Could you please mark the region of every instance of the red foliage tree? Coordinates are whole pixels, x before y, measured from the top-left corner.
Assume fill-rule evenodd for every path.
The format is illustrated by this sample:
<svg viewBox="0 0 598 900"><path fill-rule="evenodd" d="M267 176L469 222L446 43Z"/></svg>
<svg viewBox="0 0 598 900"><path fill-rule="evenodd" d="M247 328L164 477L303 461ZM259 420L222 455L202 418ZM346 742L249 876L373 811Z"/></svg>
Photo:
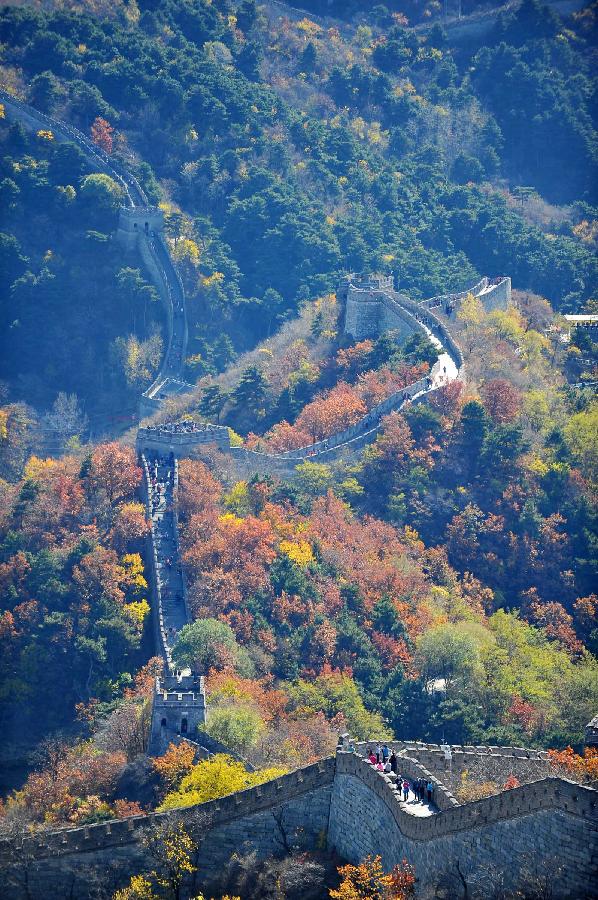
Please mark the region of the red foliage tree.
<svg viewBox="0 0 598 900"><path fill-rule="evenodd" d="M113 148L113 138L114 128L108 121L103 118L98 116L93 122L90 130L93 143L97 145L107 153L110 154Z"/></svg>
<svg viewBox="0 0 598 900"><path fill-rule="evenodd" d="M494 421L498 423L512 422L518 415L521 405L521 394L509 381L499 378L486 382L481 391L484 405L487 411Z"/></svg>
<svg viewBox="0 0 598 900"><path fill-rule="evenodd" d="M340 382L326 395L321 395L305 406L296 421L296 425L301 431L308 432L314 441L326 438L356 423L366 412L366 406L354 388L344 382Z"/></svg>
<svg viewBox="0 0 598 900"><path fill-rule="evenodd" d="M141 470L137 465L134 450L115 442L97 446L92 455L88 480L91 490L96 494L103 493L111 505L127 498L133 493L140 483L142 475Z"/></svg>

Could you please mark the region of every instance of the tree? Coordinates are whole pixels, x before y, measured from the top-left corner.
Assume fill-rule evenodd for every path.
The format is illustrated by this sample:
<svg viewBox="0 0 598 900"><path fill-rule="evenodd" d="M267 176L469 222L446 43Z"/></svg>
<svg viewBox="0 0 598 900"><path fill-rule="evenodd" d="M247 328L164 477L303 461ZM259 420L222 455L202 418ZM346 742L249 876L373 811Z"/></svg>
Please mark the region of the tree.
<svg viewBox="0 0 598 900"><path fill-rule="evenodd" d="M223 371L236 359L237 355L235 351L234 346L229 336L225 334L221 334L214 342L211 349L211 357L214 364L219 372Z"/></svg>
<svg viewBox="0 0 598 900"><path fill-rule="evenodd" d="M137 315L143 311L143 331L145 327L148 306L158 301L158 294L154 286L147 283L139 269L128 267L124 267L117 272L116 280L117 295L124 305L131 310L132 317L133 331L136 332Z"/></svg>
<svg viewBox="0 0 598 900"><path fill-rule="evenodd" d="M52 114L57 104L64 95L64 91L57 77L50 70L37 75L32 79L30 89L30 95L32 104L43 112Z"/></svg>
<svg viewBox="0 0 598 900"><path fill-rule="evenodd" d="M226 754L218 754L197 764L182 780L178 790L167 795L160 808L162 810L174 809L207 802L265 782L279 777L285 773L284 769L276 767L250 772L246 770L244 765Z"/></svg>
<svg viewBox="0 0 598 900"><path fill-rule="evenodd" d="M310 497L316 497L321 495L332 486L333 482L332 470L327 464L315 463L306 460L295 467L295 471L297 476L297 482L300 490Z"/></svg>
<svg viewBox="0 0 598 900"><path fill-rule="evenodd" d="M312 41L309 41L305 46L300 55L299 60L299 72L309 73L313 72L317 61L317 51Z"/></svg>
<svg viewBox="0 0 598 900"><path fill-rule="evenodd" d="M138 698L124 700L119 705L100 726L97 738L98 744L106 750L116 751L125 755L129 763L141 754L145 753L147 749L151 724L151 700L142 701Z"/></svg>
<svg viewBox="0 0 598 900"><path fill-rule="evenodd" d="M258 414L262 409L266 394L267 383L263 372L255 366L250 366L243 371L239 382L232 395L235 404L237 408L244 410L254 415Z"/></svg>
<svg viewBox="0 0 598 900"><path fill-rule="evenodd" d="M159 896L164 896L170 900L181 900L183 884L197 869L195 862L197 845L181 821L166 821L145 830L140 840L142 846L157 867L151 871L150 878L161 890ZM145 884L142 889L146 890Z"/></svg>
<svg viewBox="0 0 598 900"><path fill-rule="evenodd" d="M82 182L80 190L80 198L97 214L115 213L121 205L123 198L123 191L119 184L107 174L101 173L86 175Z"/></svg>
<svg viewBox="0 0 598 900"><path fill-rule="evenodd" d="M89 422L88 417L83 411L80 401L76 394L67 394L61 391L57 396L51 410L42 419L42 423L55 437L62 447L68 439L80 438L88 428Z"/></svg>
<svg viewBox="0 0 598 900"><path fill-rule="evenodd" d="M1 302L6 303L9 296L9 289L14 280L22 274L25 268L27 262L27 258L21 255L21 247L17 239L12 235L0 233L0 283L4 288L6 299Z"/></svg>
<svg viewBox="0 0 598 900"><path fill-rule="evenodd" d="M93 122L90 130L93 143L97 145L108 154L112 154L113 144L113 138L114 128L108 121L103 118L98 116Z"/></svg>
<svg viewBox="0 0 598 900"><path fill-rule="evenodd" d="M181 667L190 666L195 672L206 673L212 668L220 669L234 664L239 652L239 648L234 633L229 625L213 618L206 618L184 626L181 630L172 651L173 660Z"/></svg>
<svg viewBox="0 0 598 900"><path fill-rule="evenodd" d="M206 730L209 734L225 746L241 754L245 754L249 749L255 745L264 730L264 724L258 711L247 705L235 704L233 705L224 705L211 710Z"/></svg>
<svg viewBox="0 0 598 900"><path fill-rule="evenodd" d="M336 672L328 672L319 676L310 683L301 679L287 688L292 704L297 708L314 712L323 711L327 718L332 719L339 717L354 738L369 739L374 737L382 739L391 737L391 733L378 714L369 712L365 707L357 685L350 676Z"/></svg>
<svg viewBox="0 0 598 900"><path fill-rule="evenodd" d="M140 502L133 501L119 505L114 517L111 535L112 543L118 551L122 552L132 543L136 543L148 533L150 525L146 518L144 506Z"/></svg>
<svg viewBox="0 0 598 900"><path fill-rule="evenodd" d="M415 895L415 870L404 860L402 864L394 867L389 874L385 874L380 856L373 857L367 856L363 862L357 865L347 865L339 867L338 872L342 879L338 889L330 890L329 895L332 900L407 900Z"/></svg>
<svg viewBox="0 0 598 900"><path fill-rule="evenodd" d="M184 741L177 745L170 743L165 754L152 760L153 766L159 774L166 789L171 791L177 788L183 777L191 771L194 765L195 753L195 747Z"/></svg>
<svg viewBox="0 0 598 900"><path fill-rule="evenodd" d="M242 1L237 10L237 27L246 34L253 28L256 22L257 18L256 0L242 0Z"/></svg>
<svg viewBox="0 0 598 900"><path fill-rule="evenodd" d="M88 482L91 492L104 494L110 505L127 498L133 493L141 481L142 473L136 462L134 450L115 442L105 444L102 444L93 451L90 462L88 478Z"/></svg>
<svg viewBox="0 0 598 900"><path fill-rule="evenodd" d="M517 389L513 387L511 383L504 379L494 379L485 383L482 388L482 395L485 408L495 423L510 423L516 418L521 406L521 395Z"/></svg>
<svg viewBox="0 0 598 900"><path fill-rule="evenodd" d="M204 388L199 404L199 412L208 419L214 419L219 422L221 412L228 398L227 392L223 391L219 384L213 383Z"/></svg>
<svg viewBox="0 0 598 900"><path fill-rule="evenodd" d="M573 415L564 428L564 437L574 460L580 467L584 476L595 483L598 481L598 403L593 403L587 410Z"/></svg>
<svg viewBox="0 0 598 900"><path fill-rule="evenodd" d="M477 638L468 630L466 626L452 624L438 626L425 632L418 638L417 647L416 664L421 671L424 678L444 678L448 682L461 678L472 675L479 666L480 659Z"/></svg>
<svg viewBox="0 0 598 900"><path fill-rule="evenodd" d="M155 892L151 881L142 875L132 875L129 884L125 887L116 891L112 896L112 900L159 900L159 895Z"/></svg>
<svg viewBox="0 0 598 900"><path fill-rule="evenodd" d="M461 428L463 453L468 463L470 472L475 472L479 464L481 451L485 440L488 428L488 416L482 404L476 400L471 400L464 405L461 412Z"/></svg>
<svg viewBox="0 0 598 900"><path fill-rule="evenodd" d="M352 386L340 381L328 394L321 395L305 407L297 418L296 427L311 434L313 441L329 437L338 432L356 423L367 411L364 402Z"/></svg>

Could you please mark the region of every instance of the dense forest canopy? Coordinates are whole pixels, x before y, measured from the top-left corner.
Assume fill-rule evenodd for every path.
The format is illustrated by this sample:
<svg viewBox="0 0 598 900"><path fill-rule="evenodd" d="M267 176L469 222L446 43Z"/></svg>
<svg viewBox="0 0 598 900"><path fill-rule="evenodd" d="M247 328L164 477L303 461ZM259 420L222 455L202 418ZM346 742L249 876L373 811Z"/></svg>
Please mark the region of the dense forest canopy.
<svg viewBox="0 0 598 900"><path fill-rule="evenodd" d="M574 310L591 297L596 284L594 207L596 134L592 118L593 14L577 14L565 23L535 0L527 0L520 9L499 18L480 42L454 43L439 25L414 31L390 11L340 29L255 3L149 2L51 8L5 7L0 20L3 84L45 111L67 118L132 166L152 200L162 202L188 296L192 334L187 379L219 370L294 313L302 301L334 288L340 273L365 269L394 272L399 287L417 298L468 285L478 274L510 274L518 287L535 290L561 310ZM115 222L84 222L77 211L93 199L80 191L83 163L74 156L64 185L68 148L48 148L39 136L35 145L15 151L16 134L7 140L2 188L12 212L2 227L19 241L42 210L64 221L57 241L66 240L70 228L84 228L68 239L70 248L98 247L93 264L105 267L98 281L114 308L109 320L121 375L100 379L104 394L118 394L152 376L159 339L153 325L156 310L127 322L123 307L139 305L139 285L131 281L112 289L120 266L99 235L111 235ZM27 264L11 244L5 297L13 296L3 320L18 327L19 361L8 359L3 376L10 382L22 377L33 405L49 405L48 393L36 387L30 359L37 353L35 342L17 316L23 293L32 292L31 314L52 334L49 308L35 296L55 291L57 308L87 283L81 269L55 273L65 250L59 245L40 248ZM85 401L98 402L84 375L96 348L78 346L74 326L67 350L83 371L78 390ZM57 365L57 390L74 391L73 380ZM42 253L53 253L54 263L40 266ZM48 190L61 208L45 207ZM47 164L55 153L66 154L62 163ZM19 151L34 161L23 166ZM60 278L72 281L63 291Z"/></svg>

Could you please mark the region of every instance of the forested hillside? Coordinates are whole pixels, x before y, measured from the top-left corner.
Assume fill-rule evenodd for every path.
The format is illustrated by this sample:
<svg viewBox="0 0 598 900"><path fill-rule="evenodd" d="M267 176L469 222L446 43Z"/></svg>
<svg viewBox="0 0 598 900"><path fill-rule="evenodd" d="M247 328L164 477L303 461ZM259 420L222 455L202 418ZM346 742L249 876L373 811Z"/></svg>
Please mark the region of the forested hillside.
<svg viewBox="0 0 598 900"><path fill-rule="evenodd" d="M140 503L141 470L130 446L112 440L159 369L167 334L158 294L135 251L127 254L116 238L120 187L47 129L27 133L0 108L0 325L4 347L0 360L0 723L5 743L34 745L52 734L36 770L0 810L6 824L79 824L197 802L254 784L332 753L339 729L354 736L582 749L584 727L598 707L596 560L596 343L589 330L569 328L561 313L596 310L596 136L593 107L596 24L592 8L563 20L533 0L497 18L478 41L453 41L440 25L437 4L302 3L299 10L251 0L103 0L7 6L0 12L0 86L32 105L75 125L136 177L165 214L167 244L184 283L190 339L184 374L196 391L164 406L157 417L226 424L234 445L276 454L326 439L361 420L381 402L430 373L440 351L419 332L401 340L393 331L356 342L343 333L343 308L335 294L341 276L352 271L391 273L399 290L416 299L469 287L482 275L512 277L513 305L490 312L470 293L448 324L466 359L462 377L384 419L377 438L348 462L327 464L307 459L288 477L240 477L224 454L181 460L178 493L181 546L193 621L175 637L174 662L207 673L210 736L250 762L250 773L231 760L196 765L184 745L152 763L137 758L147 749L152 677L160 669L149 624L148 510ZM571 751L564 760L583 778L586 764Z"/></svg>
<svg viewBox="0 0 598 900"><path fill-rule="evenodd" d="M339 273L363 269L393 271L401 288L417 298L472 283L477 273L510 274L518 287L537 291L561 310L575 310L591 297L595 284L595 131L591 120L593 14L578 14L566 23L532 1L497 23L485 46L451 46L441 27L411 31L400 15L373 15L370 25L331 27L249 0L243 3L119 3L97 8L80 4L44 12L25 7L6 7L1 17L2 83L43 110L67 118L132 166L152 199L164 203L174 251L185 280L192 327L187 379L219 370L294 313L301 301L335 287ZM122 322L122 306L138 306L136 281L121 283L119 292L102 277L112 300L111 326L121 334L118 352L126 357L127 341L151 342L144 352L152 368L151 321ZM9 323L24 289L33 290L33 307L45 333L51 331L47 306L37 302L32 279L48 279L32 258L28 266L17 258L8 274ZM45 188L63 185L56 167L43 171L49 152L39 138L32 159L39 158L37 194L23 191L21 216L35 220ZM25 325L19 337L27 352L18 366L9 359L4 376L11 382L25 365L27 385L36 378L28 361L35 348ZM99 236L76 239L80 255L91 240L105 266L117 267ZM64 262L75 291L84 291L89 278L68 262ZM2 189L11 203L17 203L14 173L6 171ZM3 228L23 243L19 227L8 218ZM105 221L86 230L109 235L110 223ZM54 239L41 252L64 256ZM85 401L94 390L81 379L78 388ZM63 207L85 204L61 194ZM104 379L103 391L115 394L117 387ZM47 402L39 393L31 385L31 400ZM127 371L125 376L139 383L143 374ZM69 178L78 191L75 161ZM69 378L61 378L61 389L72 390ZM73 215L63 210L66 228Z"/></svg>
<svg viewBox="0 0 598 900"><path fill-rule="evenodd" d="M148 385L159 366L163 348L161 312L155 288L148 283L138 268L127 266L121 251L110 239L121 198L108 176L90 173L83 155L76 146L57 142L51 131L40 130L35 136L5 122L0 123L2 215L1 251L2 257L0 327L7 340L0 362L0 378L7 380L8 398L23 401L40 411L52 407L60 393L83 399L92 419L75 404L70 421L66 421L69 404L61 402L38 424L45 433L45 446L59 451L64 440L101 432L116 418L116 412L134 414L139 390Z"/></svg>

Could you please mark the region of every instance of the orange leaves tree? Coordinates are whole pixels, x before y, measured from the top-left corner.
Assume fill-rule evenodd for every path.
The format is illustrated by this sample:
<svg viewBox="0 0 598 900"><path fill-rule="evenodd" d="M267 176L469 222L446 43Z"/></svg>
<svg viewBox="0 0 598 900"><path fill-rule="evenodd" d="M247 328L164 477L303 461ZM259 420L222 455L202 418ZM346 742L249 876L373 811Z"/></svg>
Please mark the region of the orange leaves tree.
<svg viewBox="0 0 598 900"><path fill-rule="evenodd" d="M140 484L142 475L141 470L136 462L135 454L132 448L126 447L116 442L111 442L97 447L92 454L89 468L88 481L89 487L93 495L105 498L109 504L117 503L129 497Z"/></svg>
<svg viewBox="0 0 598 900"><path fill-rule="evenodd" d="M110 818L113 814L104 799L115 788L116 780L125 762L125 757L121 753L103 752L87 743L71 746L52 739L42 742L38 754L40 762L39 768L30 774L22 790L9 798L6 809L7 814L19 807L36 823L58 823L95 821L99 818Z"/></svg>
<svg viewBox="0 0 598 900"><path fill-rule="evenodd" d="M394 867L391 872L385 874L380 856L368 856L363 862L357 865L348 865L339 867L338 871L342 879L338 889L332 889L329 894L331 900L407 900L415 895L415 870L404 859L402 864Z"/></svg>
<svg viewBox="0 0 598 900"><path fill-rule="evenodd" d="M344 382L340 382L326 395L321 395L305 406L296 421L296 427L310 434L314 442L326 438L355 424L366 412L366 406L353 387Z"/></svg>
<svg viewBox="0 0 598 900"><path fill-rule="evenodd" d="M485 408L495 423L502 423L511 422L516 418L521 406L521 394L507 379L492 379L484 384L481 392Z"/></svg>
<svg viewBox="0 0 598 900"><path fill-rule="evenodd" d="M135 545L147 528L142 507L132 497L141 476L132 450L115 443L96 447L91 455L83 460L65 456L61 460L29 458L22 479L6 497L7 502L0 518L0 541L3 545L8 532L19 532L19 545L4 554L0 567L0 586L2 626L2 656L7 666L0 665L0 695L5 697L5 716L16 728L26 729L30 719L39 728L57 729L69 721L76 703L89 701L97 691L107 700L107 682L133 666L132 653L140 644L143 620L148 611L143 565Z"/></svg>
<svg viewBox="0 0 598 900"><path fill-rule="evenodd" d="M166 753L153 759L153 765L160 776L165 793L176 789L184 776L189 773L194 764L195 754L195 748L187 742L182 742L178 746L171 743L168 747Z"/></svg>
<svg viewBox="0 0 598 900"><path fill-rule="evenodd" d="M571 747L567 747L564 751L549 750L548 753L552 767L560 774L577 781L590 784L596 788L598 782L598 747L586 747L582 755L575 753Z"/></svg>
<svg viewBox="0 0 598 900"><path fill-rule="evenodd" d="M114 128L108 121L103 118L98 116L93 122L90 130L92 141L107 153L110 154L113 148L113 140Z"/></svg>

